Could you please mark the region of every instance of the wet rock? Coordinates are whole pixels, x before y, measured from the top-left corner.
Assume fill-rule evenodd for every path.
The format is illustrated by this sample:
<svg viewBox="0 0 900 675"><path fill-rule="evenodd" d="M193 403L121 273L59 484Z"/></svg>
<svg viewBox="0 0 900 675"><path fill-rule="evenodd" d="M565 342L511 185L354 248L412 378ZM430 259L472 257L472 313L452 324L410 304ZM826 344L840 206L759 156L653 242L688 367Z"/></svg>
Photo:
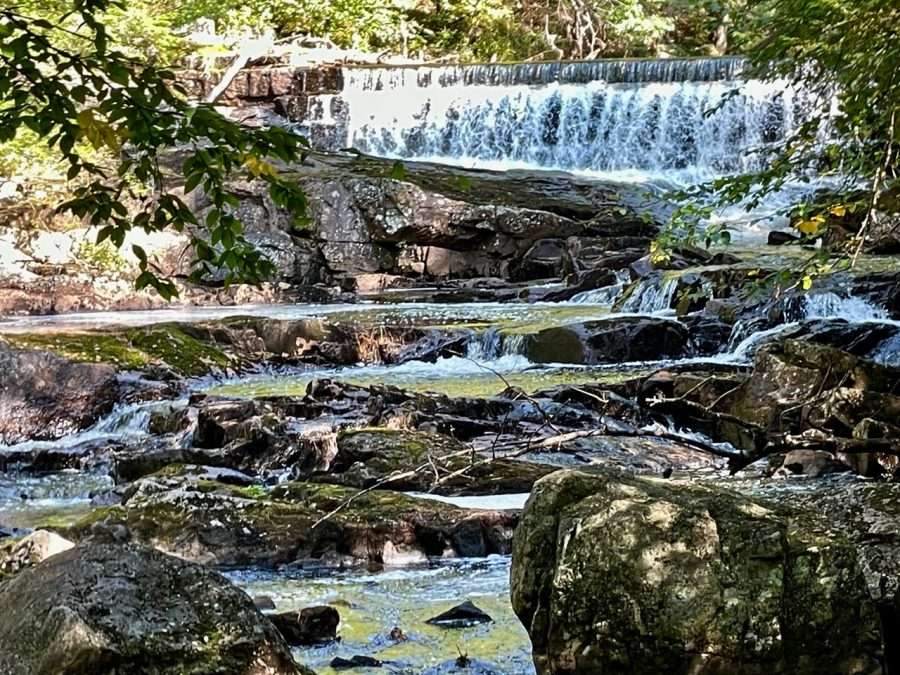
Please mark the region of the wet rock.
<svg viewBox="0 0 900 675"><path fill-rule="evenodd" d="M783 455L782 465L774 474L790 477L801 476L811 478L816 478L831 474L849 471L850 467L840 461L832 454L824 451L806 450L794 450Z"/></svg>
<svg viewBox="0 0 900 675"><path fill-rule="evenodd" d="M75 544L55 533L45 530L37 530L25 536L0 544L0 576L11 575L38 564L49 558L72 548Z"/></svg>
<svg viewBox="0 0 900 675"><path fill-rule="evenodd" d="M510 276L513 281L524 281L555 278L563 278L573 270L574 265L564 241L556 239L544 239L537 242L527 250L520 260L514 263Z"/></svg>
<svg viewBox="0 0 900 675"><path fill-rule="evenodd" d="M792 244L796 243L800 241L800 237L785 231L769 231L767 239L767 244L773 246Z"/></svg>
<svg viewBox="0 0 900 675"><path fill-rule="evenodd" d="M85 470L106 465L121 446L116 442L103 439L98 440L88 440L71 445L39 445L25 444L0 450L0 470L33 473L43 473L70 470Z"/></svg>
<svg viewBox="0 0 900 675"><path fill-rule="evenodd" d="M853 428L864 418L892 423L900 409L900 396L893 393L900 379L900 369L888 368L825 345L797 340L784 340L778 343L765 345L756 352L754 372L736 394L730 410L733 414L752 423L777 431L801 432L809 425L831 430L840 436L851 437Z"/></svg>
<svg viewBox="0 0 900 675"><path fill-rule="evenodd" d="M544 296L543 300L551 302L557 302L568 301L576 295L583 292L614 285L618 281L615 274L611 269L603 268L598 269L594 269L579 275L573 275L575 278L570 277L571 281L565 289L549 293Z"/></svg>
<svg viewBox="0 0 900 675"><path fill-rule="evenodd" d="M361 655L355 655L348 659L343 657L336 657L329 663L330 667L336 670L342 670L360 668L380 668L384 665L383 662L373 657Z"/></svg>
<svg viewBox="0 0 900 675"><path fill-rule="evenodd" d="M509 672L509 666L502 667L494 664L469 657L465 655L461 655L454 660L448 661L422 671L422 675L504 675Z"/></svg>
<svg viewBox="0 0 900 675"><path fill-rule="evenodd" d="M392 641L399 642L403 642L408 640L408 638L404 632L400 627L394 626L390 632L389 637Z"/></svg>
<svg viewBox="0 0 900 675"><path fill-rule="evenodd" d="M685 356L688 352L689 334L684 325L677 321L650 317L626 317L603 320L546 329L527 337L525 350L529 359L537 363L563 363L592 364L655 360Z"/></svg>
<svg viewBox="0 0 900 675"><path fill-rule="evenodd" d="M119 389L115 371L111 366L93 363L78 363L45 351L15 350L0 342L0 443L9 445L27 440L53 440L88 427L111 410L118 399Z"/></svg>
<svg viewBox="0 0 900 675"><path fill-rule="evenodd" d="M900 511L900 486L851 480L808 491L761 490L759 484L665 481L608 473L559 472L537 483L515 538L511 584L512 605L531 638L538 673L652 672L703 673L877 673L883 659L892 660L892 630L882 617L898 617L900 540L892 523Z"/></svg>
<svg viewBox="0 0 900 675"><path fill-rule="evenodd" d="M340 621L339 611L330 606L316 606L302 609L298 611L273 614L268 617L283 636L288 644L292 646L307 646L331 642L337 639L337 631Z"/></svg>
<svg viewBox="0 0 900 675"><path fill-rule="evenodd" d="M463 509L432 500L419 499L381 489L364 493L349 488L305 483L286 483L266 491L258 486L236 487L180 473L178 466L140 480L130 486L121 505L94 511L64 532L79 541L90 538L108 539L108 533L119 528L132 539L196 562L220 565L338 564L345 563L394 564L447 555L484 556L494 553L508 553L517 517L516 512ZM473 531L479 534L473 545Z"/></svg>
<svg viewBox="0 0 900 675"><path fill-rule="evenodd" d="M404 363L408 361L417 361L434 362L439 358L462 354L465 354L469 336L453 332L448 334L444 331L429 331L423 338L401 349L394 360L397 363Z"/></svg>
<svg viewBox="0 0 900 675"><path fill-rule="evenodd" d="M486 613L468 600L438 615L427 620L426 623L445 628L464 628L480 624L493 622L493 619Z"/></svg>
<svg viewBox="0 0 900 675"><path fill-rule="evenodd" d="M688 329L693 350L697 355L704 356L714 355L725 350L732 332L732 326L716 317L703 313L699 313L685 317L680 320Z"/></svg>
<svg viewBox="0 0 900 675"><path fill-rule="evenodd" d="M469 447L445 434L386 429L365 429L340 432L337 441L338 450L327 471L313 476L312 480L362 488L367 488L377 483L393 489L405 491L426 491L433 488L438 495L485 495L529 492L535 480L552 471L546 466L509 459L499 459L489 464L479 463L482 457L473 455ZM414 472L413 476L407 475L386 483L385 479L395 473ZM427 470L420 469L427 463Z"/></svg>
<svg viewBox="0 0 900 675"><path fill-rule="evenodd" d="M256 673L288 674L311 673L295 663L286 644L269 621L259 614L248 597L221 576L200 566L138 546L88 545L63 552L22 573L0 587L0 603L6 610L0 617L0 671L13 675L51 672L74 675L82 673L215 672L249 675Z"/></svg>
<svg viewBox="0 0 900 675"><path fill-rule="evenodd" d="M276 605L273 599L267 595L262 595L258 596L254 596L253 599L254 606L261 611L272 611L276 609Z"/></svg>

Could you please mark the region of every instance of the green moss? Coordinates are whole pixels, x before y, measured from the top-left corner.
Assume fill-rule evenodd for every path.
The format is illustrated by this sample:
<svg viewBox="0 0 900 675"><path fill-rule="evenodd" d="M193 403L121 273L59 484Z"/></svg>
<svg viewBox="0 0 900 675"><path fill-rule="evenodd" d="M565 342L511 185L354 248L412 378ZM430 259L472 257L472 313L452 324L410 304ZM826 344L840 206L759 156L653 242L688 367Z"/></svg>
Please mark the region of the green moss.
<svg viewBox="0 0 900 675"><path fill-rule="evenodd" d="M123 369L138 369L150 363L148 355L137 349L133 348L123 336L101 333L51 333L49 334L9 335L4 338L11 346L20 349L40 350L49 351L77 362L98 362L107 363Z"/></svg>
<svg viewBox="0 0 900 675"><path fill-rule="evenodd" d="M146 328L133 329L125 333L132 345L154 359L161 361L183 374L191 376L199 376L214 370L226 369L233 365L232 359L221 350L188 335L175 324L165 324Z"/></svg>
<svg viewBox="0 0 900 675"><path fill-rule="evenodd" d="M239 493L245 497L253 499L263 499L268 496L268 492L265 487L258 485L252 485L244 487L238 489Z"/></svg>
<svg viewBox="0 0 900 675"><path fill-rule="evenodd" d="M176 324L164 324L148 328L131 329L121 333L111 332L87 332L8 335L3 338L16 349L48 351L77 362L105 363L124 370L143 368L154 362L163 363L186 376L201 376L213 370L226 369L234 364L232 358L216 347L188 335Z"/></svg>

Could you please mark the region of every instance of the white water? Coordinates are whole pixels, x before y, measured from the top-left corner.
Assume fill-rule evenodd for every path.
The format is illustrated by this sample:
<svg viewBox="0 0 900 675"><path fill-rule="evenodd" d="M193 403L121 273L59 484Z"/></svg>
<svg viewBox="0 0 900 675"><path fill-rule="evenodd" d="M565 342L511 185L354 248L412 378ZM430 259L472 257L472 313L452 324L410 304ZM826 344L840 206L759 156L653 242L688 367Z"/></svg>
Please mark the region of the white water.
<svg viewBox="0 0 900 675"><path fill-rule="evenodd" d="M839 318L854 323L887 319L888 314L885 309L874 305L866 299L852 296L842 296L832 292L814 293L804 296L804 303L805 319Z"/></svg>
<svg viewBox="0 0 900 675"><path fill-rule="evenodd" d="M797 125L795 96L786 83L718 81L636 82L614 84L600 80L581 83L504 84L496 85L469 84L459 79L423 78L414 68L387 72L374 82L372 70L346 70L343 96L350 109L347 144L375 155L432 160L498 168L517 167L564 170L630 181L662 180L675 184L692 184L727 174L752 172L764 166L765 155L753 151L783 140ZM729 98L728 94L739 86L742 93Z"/></svg>
<svg viewBox="0 0 900 675"><path fill-rule="evenodd" d="M889 320L887 311L863 298L842 295L832 292L806 294L803 299L803 320L826 319L839 319L854 323L874 322L879 323L897 323ZM748 334L746 328L739 322L735 325L730 343L724 356L728 360L736 362L749 362L759 347L778 338L779 336L800 325L801 321L791 321Z"/></svg>
<svg viewBox="0 0 900 675"><path fill-rule="evenodd" d="M187 403L186 399L175 401L154 401L119 405L113 411L85 430L54 441L29 441L8 446L0 443L0 453L15 451L33 451L52 448L70 448L90 442L138 440L147 436L150 419L154 411L162 411L177 407L184 407Z"/></svg>

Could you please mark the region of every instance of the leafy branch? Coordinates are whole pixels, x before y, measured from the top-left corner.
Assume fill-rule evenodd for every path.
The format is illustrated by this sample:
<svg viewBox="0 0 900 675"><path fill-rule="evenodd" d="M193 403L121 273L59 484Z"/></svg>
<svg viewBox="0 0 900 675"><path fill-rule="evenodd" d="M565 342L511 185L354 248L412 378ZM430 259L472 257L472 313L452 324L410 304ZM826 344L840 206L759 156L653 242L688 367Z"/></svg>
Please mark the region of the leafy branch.
<svg viewBox="0 0 900 675"><path fill-rule="evenodd" d="M245 239L243 224L235 214L239 196L229 189L229 181L239 172L267 182L272 201L304 219L306 199L299 187L278 175L274 163L300 160L307 141L280 128L249 130L221 116L211 105L191 104L171 71L138 61L110 47L107 31L98 14L123 5L117 0L74 0L72 10L54 22L21 14L15 7L0 10L0 143L10 141L26 129L35 133L66 165L72 195L57 210L70 213L99 228L97 244L107 240L121 248L130 229L140 228L149 233L170 229L188 234L194 255L189 281L200 282L215 270L224 270L225 284L235 281L257 282L269 277L275 267ZM168 299L178 294L174 281L163 277L140 246L132 246L141 270L135 282L138 289L149 287ZM184 194L202 188L212 206L202 223L175 190L180 182ZM187 157L175 176L164 168L166 155L176 150ZM82 48L66 47L75 35L81 40Z"/></svg>

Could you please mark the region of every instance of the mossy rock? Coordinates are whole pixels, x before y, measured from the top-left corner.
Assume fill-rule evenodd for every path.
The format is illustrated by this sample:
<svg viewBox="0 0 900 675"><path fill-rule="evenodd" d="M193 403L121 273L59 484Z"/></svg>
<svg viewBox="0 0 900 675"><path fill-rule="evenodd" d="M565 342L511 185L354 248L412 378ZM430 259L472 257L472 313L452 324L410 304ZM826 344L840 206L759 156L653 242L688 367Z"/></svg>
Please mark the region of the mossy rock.
<svg viewBox="0 0 900 675"><path fill-rule="evenodd" d="M236 365L236 360L228 355L219 348L188 335L182 328L175 324L166 324L145 328L132 329L125 334L131 345L146 354L152 359L164 363L183 375L192 376L201 376L213 371L226 370Z"/></svg>
<svg viewBox="0 0 900 675"><path fill-rule="evenodd" d="M855 481L826 490L789 493L774 491L763 497L736 492L723 485L633 477L612 472L560 471L536 483L515 538L511 578L513 607L530 634L538 673L644 673L761 675L765 673L817 674L880 673L885 647L897 636L881 635L882 616L896 617L900 602L897 591L900 554L897 535L882 529L900 514L900 486L866 484Z"/></svg>
<svg viewBox="0 0 900 675"><path fill-rule="evenodd" d="M445 434L377 428L341 432L337 438L338 451L327 472L317 474L312 477L313 481L365 488L378 484L395 490L416 491L432 491L442 495L487 495L529 492L534 482L554 470L546 465L504 458L485 463L485 457L472 451L467 445ZM384 483L391 474L406 474L416 472Z"/></svg>
<svg viewBox="0 0 900 675"><path fill-rule="evenodd" d="M0 619L0 671L13 675L40 673L78 674L149 673L172 675L252 675L264 672L273 675L315 675L295 662L286 643L271 623L257 611L249 597L223 577L200 566L138 546L95 544L78 547L54 556L0 586L0 601L5 609Z"/></svg>
<svg viewBox="0 0 900 675"><path fill-rule="evenodd" d="M48 351L77 362L94 362L107 363L123 370L143 368L150 362L149 356L142 351L133 347L121 335L101 333L49 333L39 334L6 335L3 339L17 349Z"/></svg>
<svg viewBox="0 0 900 675"><path fill-rule="evenodd" d="M124 526L135 540L164 551L205 564L228 565L276 565L315 560L328 564L343 562L385 563L447 555L474 556L508 552L517 516L514 512L466 510L432 500L419 499L388 490L364 492L342 486L307 483L288 483L269 490L254 486L228 485L191 474L190 470L168 470L135 482L125 494L122 505L98 509L62 532L76 541Z"/></svg>
<svg viewBox="0 0 900 675"><path fill-rule="evenodd" d="M12 335L4 336L4 340L17 349L48 351L75 362L84 362L109 364L120 370L138 370L153 364L162 364L185 376L200 376L215 371L227 370L237 365L237 361L219 348L189 335L176 324L162 324L147 328L136 328L123 331L83 332L66 332Z"/></svg>

